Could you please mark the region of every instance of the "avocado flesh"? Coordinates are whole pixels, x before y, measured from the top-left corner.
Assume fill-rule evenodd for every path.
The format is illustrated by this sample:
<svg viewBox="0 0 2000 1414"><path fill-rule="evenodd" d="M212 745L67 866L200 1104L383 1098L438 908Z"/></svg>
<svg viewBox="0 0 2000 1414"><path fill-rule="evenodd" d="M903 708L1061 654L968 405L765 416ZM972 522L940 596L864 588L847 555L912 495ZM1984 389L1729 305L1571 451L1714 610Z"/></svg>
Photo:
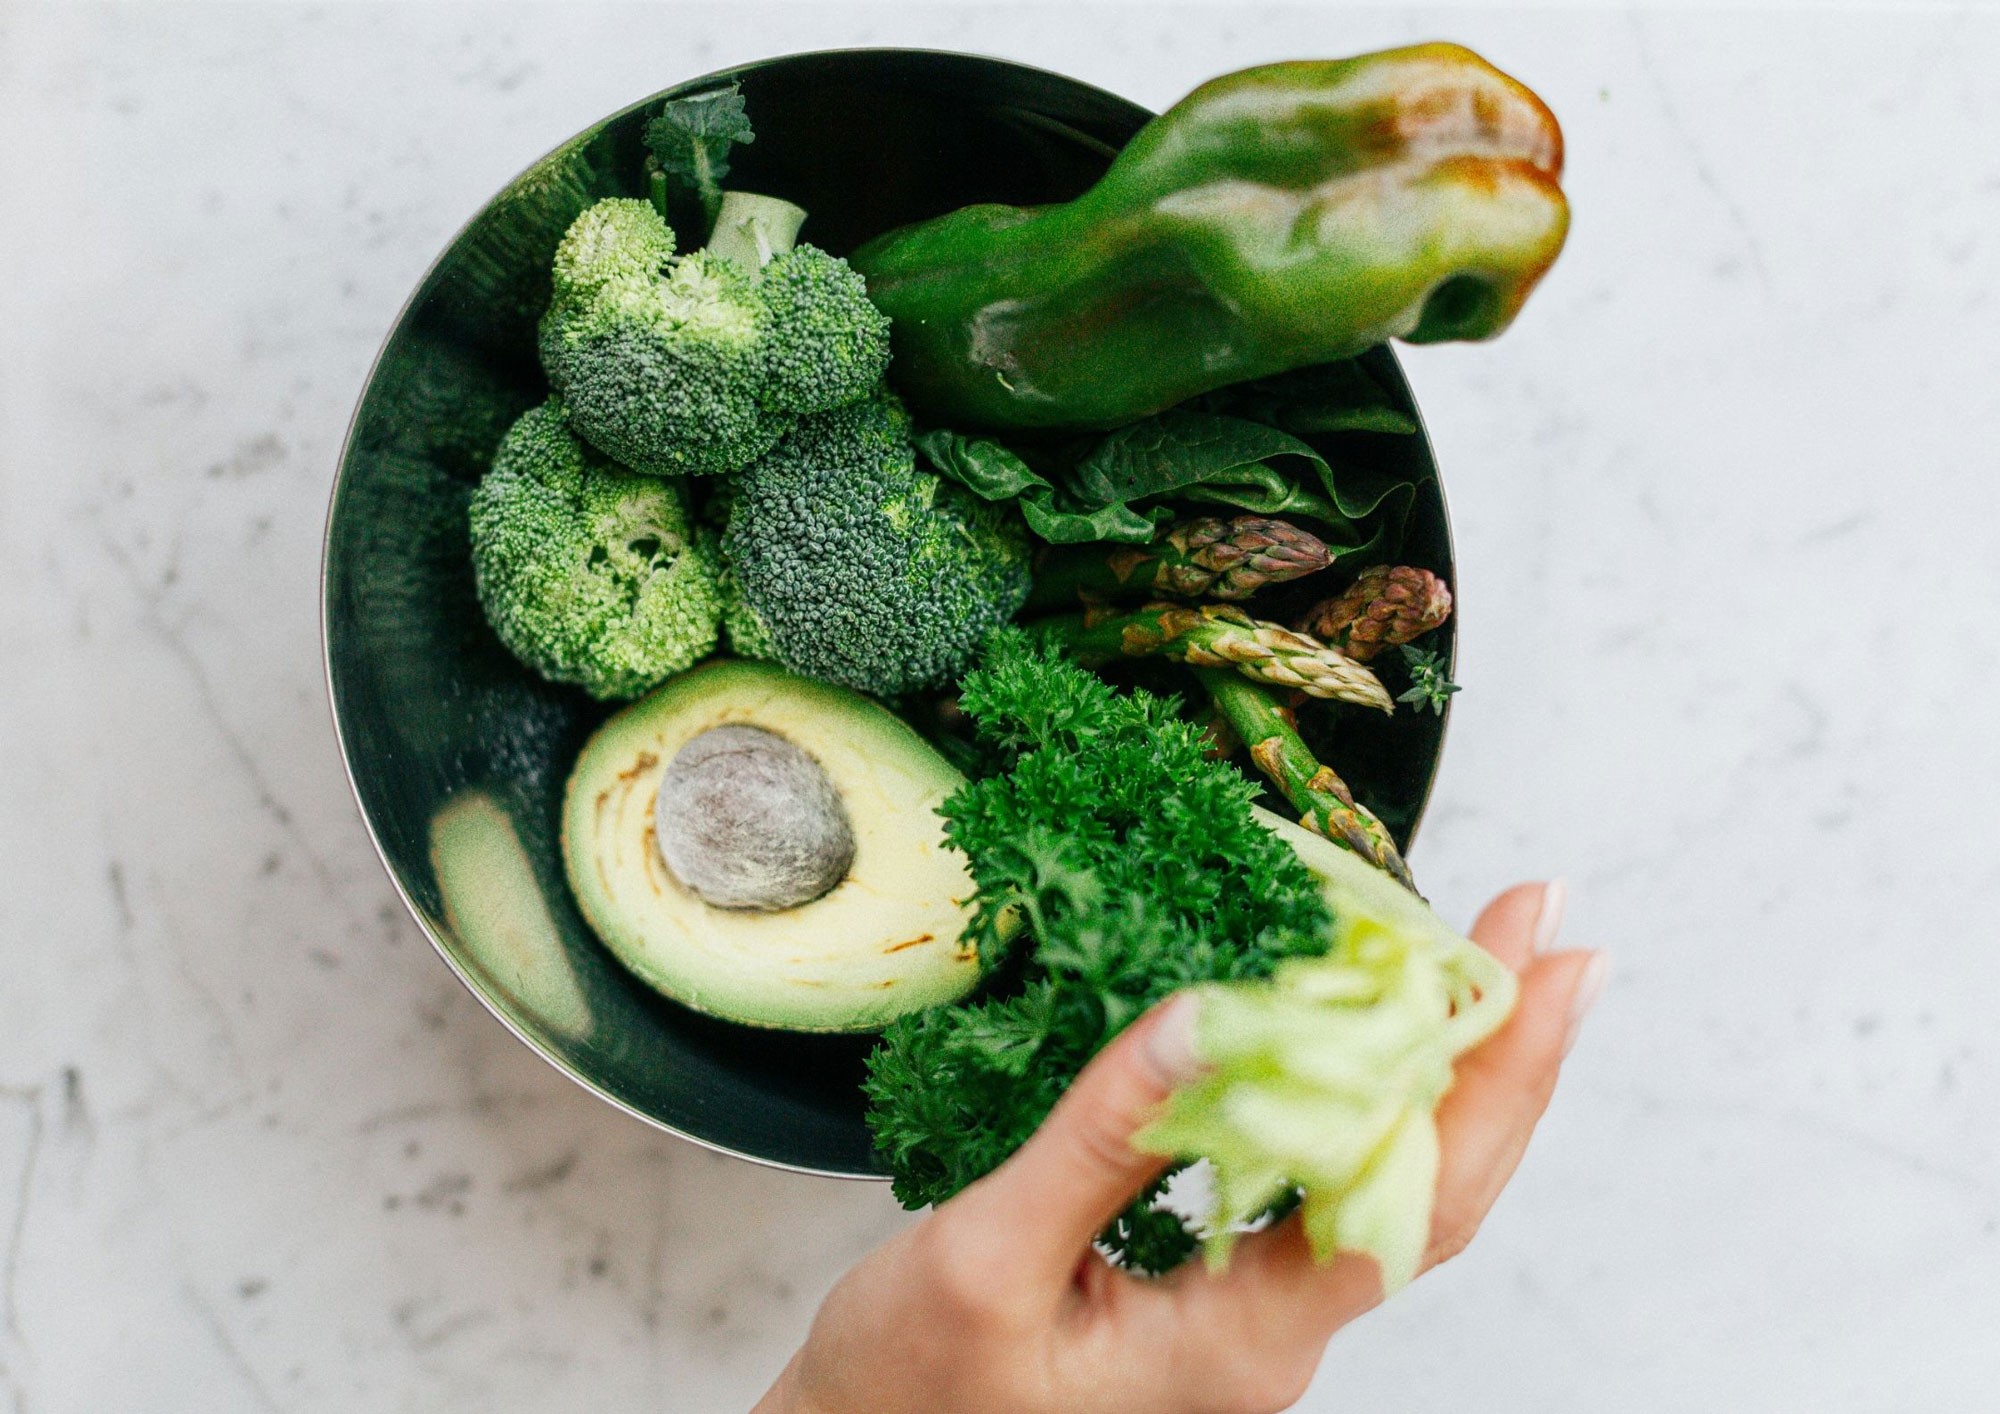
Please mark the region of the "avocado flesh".
<svg viewBox="0 0 2000 1414"><path fill-rule="evenodd" d="M961 855L947 849L938 808L963 778L910 727L868 698L751 661L720 660L678 676L610 718L583 747L570 778L564 802L563 853L571 887L586 920L619 960L645 983L691 1009L744 1024L803 1031L871 1031L908 1012L955 1000L977 983L976 952L960 943L974 889ZM654 809L662 778L679 751L701 733L730 723L757 727L791 741L818 761L839 794L854 835L854 855L844 877L826 894L791 908L770 912L711 906L672 874L655 841Z"/></svg>
<svg viewBox="0 0 2000 1414"><path fill-rule="evenodd" d="M546 1029L571 1042L589 1037L593 1025L591 1008L531 858L506 807L489 792L476 787L452 797L433 816L430 827L431 859L447 925L481 974L481 984L499 994L511 1019Z"/></svg>

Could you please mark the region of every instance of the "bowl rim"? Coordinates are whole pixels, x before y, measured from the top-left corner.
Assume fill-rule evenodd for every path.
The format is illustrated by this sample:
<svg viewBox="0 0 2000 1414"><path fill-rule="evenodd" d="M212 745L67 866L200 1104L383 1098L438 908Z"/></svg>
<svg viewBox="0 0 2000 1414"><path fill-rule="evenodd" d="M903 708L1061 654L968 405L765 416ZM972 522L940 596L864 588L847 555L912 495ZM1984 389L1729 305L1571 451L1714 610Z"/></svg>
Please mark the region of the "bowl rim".
<svg viewBox="0 0 2000 1414"><path fill-rule="evenodd" d="M926 47L858 45L794 51L725 66L678 81L624 106L573 133L525 165L480 204L439 247L391 317L364 374L337 451L321 537L318 616L324 701L349 794L371 847L403 908L458 980L504 1028L561 1075L614 1108L654 1128L710 1151L778 1171L853 1182L888 1183L887 1172L859 1173L785 1161L738 1149L671 1124L610 1092L521 1026L493 996L488 985L459 959L409 891L389 855L360 791L340 713L332 650L332 558L334 527L348 483L345 474L365 403L391 343L407 323L441 265L500 196L553 156L651 104L768 66L828 56L875 56L969 61L1044 77L1152 118L1158 113L1120 94L1059 71L998 56ZM1405 841L1406 850L1413 844L1431 803L1449 734L1452 701L1447 697L1438 740ZM1388 359L1423 446L1429 451L1434 447L1400 361L1385 342ZM1447 560L1455 567L1458 561L1443 476L1433 475ZM1455 672L1458 633L1448 638L1447 669ZM1461 618L1462 601L1454 572L1454 618Z"/></svg>

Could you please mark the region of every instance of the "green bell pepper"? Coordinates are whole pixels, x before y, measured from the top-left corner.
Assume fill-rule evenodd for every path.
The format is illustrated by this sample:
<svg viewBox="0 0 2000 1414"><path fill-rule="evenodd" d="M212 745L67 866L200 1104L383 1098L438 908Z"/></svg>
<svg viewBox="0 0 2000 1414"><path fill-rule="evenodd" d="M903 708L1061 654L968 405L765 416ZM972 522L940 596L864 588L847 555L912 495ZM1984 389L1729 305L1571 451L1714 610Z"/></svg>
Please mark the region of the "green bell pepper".
<svg viewBox="0 0 2000 1414"><path fill-rule="evenodd" d="M894 378L921 415L952 426L1098 428L1118 426L1224 385L1354 355L1392 336L1415 342L1488 338L1506 327L1561 249L1569 218L1561 188L1562 138L1554 116L1532 92L1465 48L1438 42L1340 61L1288 61L1213 79L1142 128L1092 189L1068 203L1041 207L977 205L881 235L850 257L894 327Z"/></svg>

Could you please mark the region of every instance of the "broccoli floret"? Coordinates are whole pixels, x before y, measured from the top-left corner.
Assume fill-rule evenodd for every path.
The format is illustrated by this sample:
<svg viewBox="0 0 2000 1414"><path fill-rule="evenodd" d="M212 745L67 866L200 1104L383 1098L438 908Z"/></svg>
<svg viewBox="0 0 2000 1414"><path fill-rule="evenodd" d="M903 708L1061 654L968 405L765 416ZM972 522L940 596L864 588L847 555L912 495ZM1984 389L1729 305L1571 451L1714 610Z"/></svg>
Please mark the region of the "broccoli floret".
<svg viewBox="0 0 2000 1414"><path fill-rule="evenodd" d="M712 555L697 542L681 482L633 473L609 461L571 432L561 400L553 398L522 416L503 438L492 467L472 494L469 515L472 557L479 600L494 631L518 658L550 679L579 684L597 698L633 697L713 651L722 604Z"/></svg>
<svg viewBox="0 0 2000 1414"><path fill-rule="evenodd" d="M799 413L819 411L864 397L883 375L888 361L888 321L869 303L862 279L838 259L809 246L786 249L796 222L765 222L758 214L760 199L727 197L713 248L676 258L672 232L649 202L611 198L583 212L562 241L553 269L554 297L541 326L540 352L552 386L568 403L573 427L602 451L635 469L662 475L734 471L772 448Z"/></svg>
<svg viewBox="0 0 2000 1414"><path fill-rule="evenodd" d="M799 416L826 411L864 397L882 378L888 363L888 321L868 300L864 280L843 261L815 247L804 244L776 257L765 267L759 291L772 320L766 346L766 404Z"/></svg>
<svg viewBox="0 0 2000 1414"><path fill-rule="evenodd" d="M721 531L703 528L704 543L708 545L717 568L717 581L722 604L721 615L722 641L730 652L739 657L765 661L776 661L780 658L776 643L768 628L744 599L733 569L721 546ZM711 498L710 505L725 498Z"/></svg>
<svg viewBox="0 0 2000 1414"><path fill-rule="evenodd" d="M1012 513L917 468L907 415L892 397L884 395L804 418L778 446L735 478L723 551L740 605L732 610L731 635L758 646L795 672L878 694L893 695L942 683L966 669L985 635L1019 611L1030 585L1026 536Z"/></svg>
<svg viewBox="0 0 2000 1414"><path fill-rule="evenodd" d="M780 655L774 638L753 609L733 589L733 584L724 581L723 631L731 652L741 657L765 661L777 661Z"/></svg>
<svg viewBox="0 0 2000 1414"><path fill-rule="evenodd" d="M700 502L697 542L714 566L721 605L721 643L734 656L764 661L777 661L778 653L769 631L743 598L733 569L722 548L722 538L734 497L735 477L715 478L710 491Z"/></svg>
<svg viewBox="0 0 2000 1414"><path fill-rule="evenodd" d="M663 475L731 471L775 444L788 422L759 403L766 317L748 282L731 262L695 255L675 261L671 231L647 202L616 197L599 203L580 216L560 245L553 271L555 296L541 324L540 352L552 386L566 401L573 426L600 450L635 469Z"/></svg>

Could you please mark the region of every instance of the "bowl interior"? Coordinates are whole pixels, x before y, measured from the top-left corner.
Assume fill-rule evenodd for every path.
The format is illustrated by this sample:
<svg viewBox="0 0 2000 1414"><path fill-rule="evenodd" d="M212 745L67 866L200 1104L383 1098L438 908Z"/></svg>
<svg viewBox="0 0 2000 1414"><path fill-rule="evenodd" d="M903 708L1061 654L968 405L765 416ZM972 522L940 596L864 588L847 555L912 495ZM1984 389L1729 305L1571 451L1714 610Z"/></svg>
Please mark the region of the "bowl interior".
<svg viewBox="0 0 2000 1414"><path fill-rule="evenodd" d="M802 1170L863 1177L881 1172L870 1150L859 1086L868 1040L766 1032L713 1021L659 998L616 965L583 923L563 881L556 831L563 781L580 743L612 709L544 682L509 657L476 605L466 547L465 500L509 421L545 396L534 353L534 322L547 296L547 264L568 221L592 199L642 194L640 135L658 96L610 118L539 162L485 208L451 244L417 290L388 339L359 406L340 468L327 530L324 628L335 725L366 822L403 897L444 957L492 1010L556 1067L641 1118L741 1156ZM738 152L730 182L749 190L780 194L811 212L804 236L837 254L874 234L975 201L1036 203L1067 199L1084 190L1149 114L1086 84L1000 61L909 51L845 51L760 62L727 75L741 81L758 138ZM1429 793L1444 723L1433 716L1340 719L1342 769L1365 800L1407 841ZM1399 558L1451 574L1448 525L1426 438L1353 435L1322 448L1339 463L1367 436L1367 457L1419 482ZM1368 355L1380 377L1415 415L1387 349Z"/></svg>

